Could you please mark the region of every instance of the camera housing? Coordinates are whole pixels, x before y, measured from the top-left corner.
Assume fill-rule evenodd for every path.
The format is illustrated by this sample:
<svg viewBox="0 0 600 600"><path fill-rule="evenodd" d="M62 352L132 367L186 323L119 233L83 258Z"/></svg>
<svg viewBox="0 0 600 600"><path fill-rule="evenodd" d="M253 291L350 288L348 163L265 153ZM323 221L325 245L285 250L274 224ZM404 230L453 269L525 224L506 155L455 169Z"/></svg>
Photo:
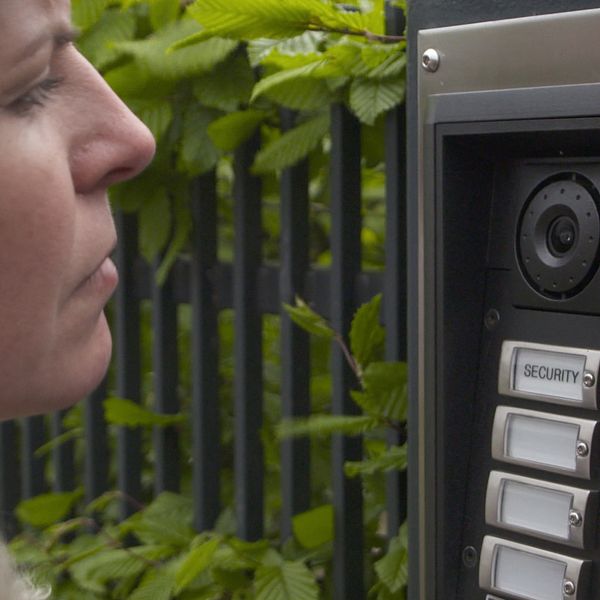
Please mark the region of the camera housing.
<svg viewBox="0 0 600 600"><path fill-rule="evenodd" d="M519 267L524 277L532 288L544 296L554 299L565 299L576 295L591 281L598 267L598 252L600 245L600 218L598 210L600 195L590 179L576 172L563 172L544 180L533 190L525 202L518 222L516 246Z"/></svg>

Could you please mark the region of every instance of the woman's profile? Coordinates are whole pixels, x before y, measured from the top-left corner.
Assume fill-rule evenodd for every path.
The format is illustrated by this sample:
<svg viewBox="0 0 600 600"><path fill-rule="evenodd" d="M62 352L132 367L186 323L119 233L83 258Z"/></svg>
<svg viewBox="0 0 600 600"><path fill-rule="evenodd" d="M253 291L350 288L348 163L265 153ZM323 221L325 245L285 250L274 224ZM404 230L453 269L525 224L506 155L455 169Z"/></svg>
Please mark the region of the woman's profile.
<svg viewBox="0 0 600 600"><path fill-rule="evenodd" d="M110 257L117 238L106 192L110 185L137 175L153 157L154 142L147 128L127 109L73 45L75 34L70 22L70 0L0 0L0 238L2 242L0 268L0 420L48 412L71 405L93 390L105 374L111 354L111 338L103 310L117 283L118 276ZM13 573L5 549L0 547L0 599L18 600L41 597Z"/></svg>

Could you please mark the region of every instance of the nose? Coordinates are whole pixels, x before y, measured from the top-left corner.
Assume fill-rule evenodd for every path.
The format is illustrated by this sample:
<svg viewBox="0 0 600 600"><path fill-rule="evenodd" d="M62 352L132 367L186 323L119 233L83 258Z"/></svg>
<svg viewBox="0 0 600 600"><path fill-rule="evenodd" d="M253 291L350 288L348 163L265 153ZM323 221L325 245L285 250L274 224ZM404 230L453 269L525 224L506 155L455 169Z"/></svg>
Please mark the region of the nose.
<svg viewBox="0 0 600 600"><path fill-rule="evenodd" d="M150 131L117 96L92 66L78 53L75 68L79 73L77 80L77 92L74 96L75 112L70 126L74 132L70 142L70 164L74 185L76 192L83 194L105 189L110 185L132 178L141 172L151 161L155 152L155 141Z"/></svg>

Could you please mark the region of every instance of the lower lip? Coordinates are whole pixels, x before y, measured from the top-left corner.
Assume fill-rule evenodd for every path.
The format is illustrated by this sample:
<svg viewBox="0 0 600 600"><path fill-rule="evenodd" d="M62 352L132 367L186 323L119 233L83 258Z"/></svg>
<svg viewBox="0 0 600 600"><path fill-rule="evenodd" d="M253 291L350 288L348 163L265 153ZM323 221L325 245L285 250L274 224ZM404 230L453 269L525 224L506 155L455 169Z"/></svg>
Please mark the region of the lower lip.
<svg viewBox="0 0 600 600"><path fill-rule="evenodd" d="M107 257L93 274L84 281L82 285L82 291L85 290L99 296L106 295L107 299L114 291L118 283L118 272L115 265L111 259Z"/></svg>

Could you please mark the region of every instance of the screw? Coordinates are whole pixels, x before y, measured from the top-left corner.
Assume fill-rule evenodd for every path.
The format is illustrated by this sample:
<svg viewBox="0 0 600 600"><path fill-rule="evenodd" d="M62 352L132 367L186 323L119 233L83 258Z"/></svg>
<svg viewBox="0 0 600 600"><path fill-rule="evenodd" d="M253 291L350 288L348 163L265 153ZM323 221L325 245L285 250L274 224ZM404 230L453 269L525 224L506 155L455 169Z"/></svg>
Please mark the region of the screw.
<svg viewBox="0 0 600 600"><path fill-rule="evenodd" d="M570 526L575 527L580 527L582 524L582 518L581 514L577 511L572 509L569 513L569 522Z"/></svg>
<svg viewBox="0 0 600 600"><path fill-rule="evenodd" d="M477 564L478 558L478 554L476 549L472 546L468 546L463 549L462 557L464 565L469 568L473 568Z"/></svg>
<svg viewBox="0 0 600 600"><path fill-rule="evenodd" d="M576 445L576 452L577 456L581 457L585 457L588 456L589 452L589 448L587 443L583 441L578 441Z"/></svg>
<svg viewBox="0 0 600 600"><path fill-rule="evenodd" d="M590 388L594 386L595 384L595 376L592 372L588 371L587 370L584 374L583 379L583 383L586 388Z"/></svg>
<svg viewBox="0 0 600 600"><path fill-rule="evenodd" d="M484 320L485 325L488 330L492 330L496 327L500 320L500 316L499 312L495 309L490 309L486 314Z"/></svg>
<svg viewBox="0 0 600 600"><path fill-rule="evenodd" d="M575 594L576 589L575 585L571 580L565 579L563 582L563 594L569 596L571 596Z"/></svg>
<svg viewBox="0 0 600 600"><path fill-rule="evenodd" d="M422 60L422 66L426 71L431 72L436 72L439 67L440 61L440 56L437 50L430 48L423 53Z"/></svg>

